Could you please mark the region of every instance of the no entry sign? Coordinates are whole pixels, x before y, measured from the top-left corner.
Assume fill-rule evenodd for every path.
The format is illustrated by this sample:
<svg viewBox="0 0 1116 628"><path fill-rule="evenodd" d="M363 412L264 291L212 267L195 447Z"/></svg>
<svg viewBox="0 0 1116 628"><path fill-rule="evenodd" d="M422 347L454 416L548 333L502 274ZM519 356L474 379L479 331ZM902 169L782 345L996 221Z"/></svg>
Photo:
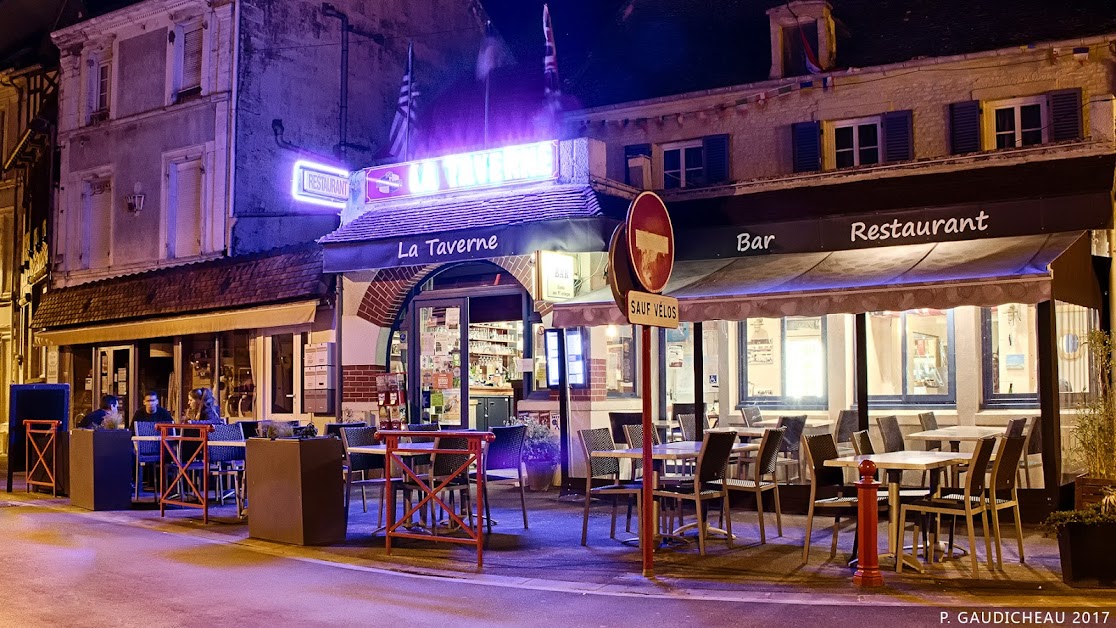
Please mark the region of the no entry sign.
<svg viewBox="0 0 1116 628"><path fill-rule="evenodd" d="M645 191L638 195L630 206L627 218L627 241L632 271L639 284L645 291L657 294L661 292L668 282L673 268L674 256L674 239L671 221L664 203L657 194Z"/></svg>

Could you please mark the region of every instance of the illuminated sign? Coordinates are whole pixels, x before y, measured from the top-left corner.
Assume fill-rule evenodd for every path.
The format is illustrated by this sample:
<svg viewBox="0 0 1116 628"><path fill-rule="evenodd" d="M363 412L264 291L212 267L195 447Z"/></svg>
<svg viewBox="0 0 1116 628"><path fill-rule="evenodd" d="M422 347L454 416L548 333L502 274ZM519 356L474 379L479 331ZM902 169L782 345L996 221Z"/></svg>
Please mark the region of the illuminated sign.
<svg viewBox="0 0 1116 628"><path fill-rule="evenodd" d="M350 190L349 171L326 165L300 160L295 163L292 178L292 197L299 201L329 207L341 209L345 208L349 197Z"/></svg>
<svg viewBox="0 0 1116 628"><path fill-rule="evenodd" d="M482 188L553 179L558 177L558 145L555 140L530 144L520 145L366 169L366 202L435 194L459 190Z"/></svg>

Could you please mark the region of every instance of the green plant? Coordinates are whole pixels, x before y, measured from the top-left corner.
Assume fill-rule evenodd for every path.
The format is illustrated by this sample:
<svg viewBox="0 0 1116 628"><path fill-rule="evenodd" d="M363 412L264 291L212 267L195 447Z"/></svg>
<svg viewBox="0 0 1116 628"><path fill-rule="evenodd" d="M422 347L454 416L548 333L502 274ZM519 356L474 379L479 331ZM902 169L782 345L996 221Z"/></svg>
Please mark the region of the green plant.
<svg viewBox="0 0 1116 628"><path fill-rule="evenodd" d="M1092 369L1099 381L1101 389L1087 397L1077 405L1076 424L1072 430L1072 443L1070 451L1075 461L1081 464L1089 477L1116 481L1116 386L1113 379L1116 368L1113 353L1116 348L1116 341L1110 333L1094 331L1088 335L1087 343Z"/></svg>
<svg viewBox="0 0 1116 628"><path fill-rule="evenodd" d="M1060 511L1051 513L1043 523L1043 531L1048 534L1056 534L1070 524L1095 525L1116 524L1116 490L1104 489L1105 496L1102 501L1080 510Z"/></svg>
<svg viewBox="0 0 1116 628"><path fill-rule="evenodd" d="M106 416L97 429L108 430L115 430L124 429L124 418L118 413L114 413Z"/></svg>
<svg viewBox="0 0 1116 628"><path fill-rule="evenodd" d="M527 426L523 452L523 460L527 463L554 463L558 461L560 454L560 449L558 437L550 427L535 420L522 421Z"/></svg>

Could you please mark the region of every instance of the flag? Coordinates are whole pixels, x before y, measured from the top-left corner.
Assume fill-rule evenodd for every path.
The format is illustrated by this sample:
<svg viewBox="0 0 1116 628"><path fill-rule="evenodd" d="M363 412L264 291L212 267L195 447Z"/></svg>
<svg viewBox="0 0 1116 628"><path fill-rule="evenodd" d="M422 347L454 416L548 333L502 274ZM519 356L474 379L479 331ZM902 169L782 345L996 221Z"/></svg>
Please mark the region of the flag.
<svg viewBox="0 0 1116 628"><path fill-rule="evenodd" d="M544 87L546 94L557 94L560 90L558 76L558 71L554 36L548 6L544 3L543 12L543 23L545 43L544 62Z"/></svg>
<svg viewBox="0 0 1116 628"><path fill-rule="evenodd" d="M417 98L420 94L415 88L413 81L413 42L408 47L407 63L401 86L394 118L389 135L389 155L396 161L404 161L410 158L410 145L416 119L415 108Z"/></svg>
<svg viewBox="0 0 1116 628"><path fill-rule="evenodd" d="M487 80L493 70L503 64L503 55L499 41L494 34L491 27L491 22L487 22L485 26L485 36L479 51L476 66L476 76L477 80Z"/></svg>
<svg viewBox="0 0 1116 628"><path fill-rule="evenodd" d="M800 24L797 28L802 42L805 68L809 74L819 74L823 72L821 68L815 53L806 37L805 32Z"/></svg>

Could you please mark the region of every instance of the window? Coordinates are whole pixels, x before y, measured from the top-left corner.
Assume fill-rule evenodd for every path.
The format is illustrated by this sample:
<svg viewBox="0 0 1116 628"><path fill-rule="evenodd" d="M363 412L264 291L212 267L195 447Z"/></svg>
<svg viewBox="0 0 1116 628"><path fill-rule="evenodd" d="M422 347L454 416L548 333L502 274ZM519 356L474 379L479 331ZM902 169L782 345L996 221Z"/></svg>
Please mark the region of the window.
<svg viewBox="0 0 1116 628"><path fill-rule="evenodd" d="M945 406L955 404L955 391L952 383L954 367L952 311L921 309L904 312L873 312L867 316L867 333L869 397L878 404L885 406L921 405L936 404Z"/></svg>
<svg viewBox="0 0 1116 628"><path fill-rule="evenodd" d="M692 404L695 400L694 371L694 362L696 358L694 339L694 324L685 322L676 329L666 329L662 372L665 383L664 389L670 404L679 403ZM703 371L703 399L707 413L716 413L719 387L719 375L718 370L720 346L718 322L705 322L702 329Z"/></svg>
<svg viewBox="0 0 1116 628"><path fill-rule="evenodd" d="M819 44L818 30L816 19L782 27L783 77L800 76L821 71L818 60Z"/></svg>
<svg viewBox="0 0 1116 628"><path fill-rule="evenodd" d="M663 163L664 189L673 189L698 186L705 182L705 172L703 143L700 139L691 141L671 144L663 146Z"/></svg>
<svg viewBox="0 0 1116 628"><path fill-rule="evenodd" d="M853 120L840 121L833 124L834 165L838 168L845 168L880 163L880 119L876 117Z"/></svg>
<svg viewBox="0 0 1116 628"><path fill-rule="evenodd" d="M1055 334L1057 338L1059 390L1063 407L1072 408L1083 399L1082 393L1089 393L1091 388L1090 384L1097 376L1092 367L1088 342L1089 334L1099 328L1097 311L1067 302L1055 301Z"/></svg>
<svg viewBox="0 0 1116 628"><path fill-rule="evenodd" d="M606 343L606 396L611 397L635 397L637 392L636 381L637 372L636 365L636 348L634 327L626 325L610 325L605 329Z"/></svg>
<svg viewBox="0 0 1116 628"><path fill-rule="evenodd" d="M1034 98L1027 98L991 103L995 144L996 149L1010 148L1043 144L1046 140L1046 129L1044 124L1046 104L1046 96Z"/></svg>
<svg viewBox="0 0 1116 628"><path fill-rule="evenodd" d="M984 407L1037 407L1038 400L1037 312L1035 305L1006 304L995 307L981 309Z"/></svg>
<svg viewBox="0 0 1116 628"><path fill-rule="evenodd" d="M246 330L220 333L219 340L220 355L219 360L221 379L217 393L223 416L232 419L254 419L255 388L252 343Z"/></svg>
<svg viewBox="0 0 1116 628"><path fill-rule="evenodd" d="M179 68L178 87L176 95L176 103L201 94L203 43L203 30L200 24L195 24L181 29L181 45L178 63Z"/></svg>
<svg viewBox="0 0 1116 628"><path fill-rule="evenodd" d="M171 215L167 217L173 231L168 238L169 251L167 256L178 258L197 256L203 252L204 230L204 211L203 207L204 173L201 159L171 162L168 171L168 195L171 205Z"/></svg>
<svg viewBox="0 0 1116 628"><path fill-rule="evenodd" d="M14 215L11 209L0 210L0 293L10 295L12 288L11 266L12 262L12 243L23 239L14 236Z"/></svg>
<svg viewBox="0 0 1116 628"><path fill-rule="evenodd" d="M826 350L825 344L826 328L824 317L789 317L785 318L753 318L739 323L739 334L741 362L741 404L812 409L825 409L827 397Z"/></svg>
<svg viewBox="0 0 1116 628"><path fill-rule="evenodd" d="M89 59L90 74L88 86L88 124L94 124L108 120L111 104L111 61L103 59L98 56L94 56Z"/></svg>
<svg viewBox="0 0 1116 628"><path fill-rule="evenodd" d="M271 412L277 414L292 414L295 408L294 393L294 336L290 334L271 336Z"/></svg>
<svg viewBox="0 0 1116 628"><path fill-rule="evenodd" d="M103 268L111 265L112 230L113 217L112 212L112 185L109 177L100 177L87 180L84 186L84 219L77 233L85 233L83 238L75 237L74 241L83 243L82 259L84 268Z"/></svg>

